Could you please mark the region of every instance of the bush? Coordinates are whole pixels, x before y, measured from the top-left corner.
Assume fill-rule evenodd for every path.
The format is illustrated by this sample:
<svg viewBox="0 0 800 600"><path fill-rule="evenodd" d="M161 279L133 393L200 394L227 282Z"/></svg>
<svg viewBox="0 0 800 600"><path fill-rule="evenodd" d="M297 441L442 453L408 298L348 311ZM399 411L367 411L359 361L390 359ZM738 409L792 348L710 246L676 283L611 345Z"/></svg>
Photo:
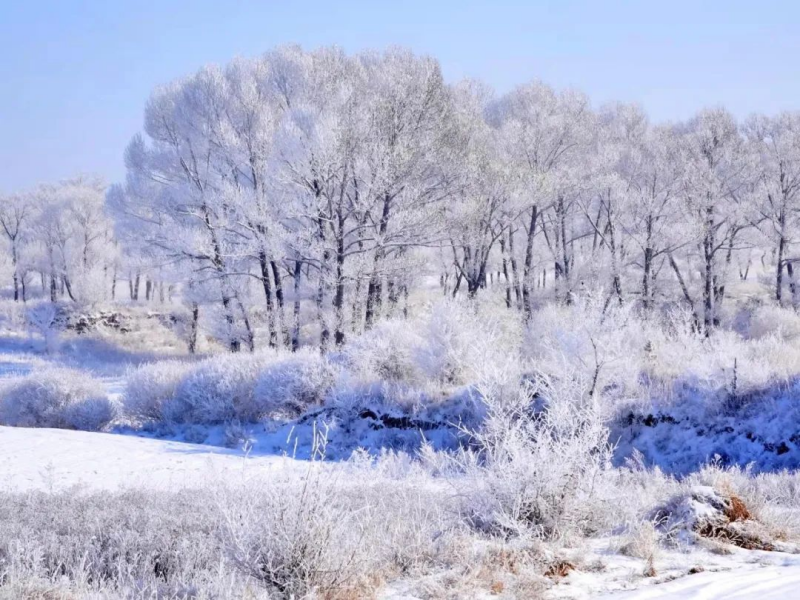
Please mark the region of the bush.
<svg viewBox="0 0 800 600"><path fill-rule="evenodd" d="M465 508L475 526L497 535L553 539L575 534L582 536L596 532L605 511L598 508L599 497L596 485L611 468L611 448L608 442L608 432L590 398L580 398L581 390L541 379L534 384L509 384L501 373L494 380L482 382L476 387L487 407L483 426L472 434L474 449L464 454L461 461L467 474L468 487L464 493Z"/></svg>
<svg viewBox="0 0 800 600"><path fill-rule="evenodd" d="M225 355L209 358L194 366L176 387L174 396L163 404L162 414L164 419L171 422L186 423L219 424L239 418L241 413L249 413L254 403L254 391L261 373L277 356L272 351L258 354Z"/></svg>
<svg viewBox="0 0 800 600"><path fill-rule="evenodd" d="M549 305L533 314L526 331L523 354L543 372L555 380L575 380L588 390L593 390L610 402L622 400L639 395L639 382L647 342L645 324L634 316L632 305L609 305L604 311L604 302L601 295L578 300L571 306Z"/></svg>
<svg viewBox="0 0 800 600"><path fill-rule="evenodd" d="M425 376L446 386L457 386L475 383L495 369L518 357L522 330L519 314L487 303L450 300L435 305L424 332L425 342L418 353L417 360Z"/></svg>
<svg viewBox="0 0 800 600"><path fill-rule="evenodd" d="M27 376L7 381L0 389L0 424L27 427L45 427L99 431L108 425L117 415L117 405L109 399L101 383L93 379L83 372L62 368L51 368L37 371Z"/></svg>
<svg viewBox="0 0 800 600"><path fill-rule="evenodd" d="M751 339L760 339L772 335L776 335L784 341L794 341L800 338L800 317L795 310L780 307L773 305L764 305L755 309L751 315L748 334Z"/></svg>
<svg viewBox="0 0 800 600"><path fill-rule="evenodd" d="M303 350L267 366L260 376L255 389L253 405L249 406L243 404L240 408L238 417L243 420L263 418L265 416L288 416L295 417L312 407L321 405L326 395L335 382L336 372L332 365L317 352L310 350Z"/></svg>
<svg viewBox="0 0 800 600"><path fill-rule="evenodd" d="M379 381L400 382L412 382L421 380L424 374L420 371L417 361L417 356L425 341L416 330L415 324L405 321L387 320L376 324L372 329L348 342L344 349L344 357L348 371L358 379L369 382Z"/></svg>
<svg viewBox="0 0 800 600"><path fill-rule="evenodd" d="M229 599L372 598L384 582L405 575L435 573L452 558L454 518L449 491L415 479L391 480L371 465L307 463L308 469L269 473L268 477L252 476L235 483L222 481L189 489L106 490L98 491L71 489L52 493L36 492L21 494L0 490L0 597L17 598L165 598ZM462 576L465 563L454 565L454 576ZM35 588L48 591L40 596L26 591Z"/></svg>
<svg viewBox="0 0 800 600"><path fill-rule="evenodd" d="M217 538L218 517L210 494L190 491L171 494L152 491L90 492L72 489L57 493L0 494L0 576L2 582L0 598L265 598L248 591L245 577L237 574L224 563ZM41 588L39 593L28 591L33 587Z"/></svg>
<svg viewBox="0 0 800 600"><path fill-rule="evenodd" d="M123 405L126 415L138 421L164 421L164 406L169 400L174 399L179 385L191 370L194 365L180 362L158 362L144 365L130 372L127 381L124 394Z"/></svg>

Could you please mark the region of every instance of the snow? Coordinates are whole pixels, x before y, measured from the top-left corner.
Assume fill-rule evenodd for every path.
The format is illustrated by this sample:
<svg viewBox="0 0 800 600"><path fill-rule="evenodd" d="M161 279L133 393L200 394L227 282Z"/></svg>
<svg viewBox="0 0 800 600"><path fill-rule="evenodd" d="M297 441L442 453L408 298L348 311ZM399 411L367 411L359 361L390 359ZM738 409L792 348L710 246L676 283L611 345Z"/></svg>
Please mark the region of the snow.
<svg viewBox="0 0 800 600"><path fill-rule="evenodd" d="M737 407L711 414L703 409L702 393L688 394L673 405L655 413L642 415L631 414L621 422L612 424L612 438L616 443L615 459L619 465L636 452L640 452L647 464L657 465L664 471L679 474L691 473L700 465L716 460L723 466L737 465L743 467L755 462L757 471L775 471L800 468L800 418L797 399L800 395L800 381L796 381L789 387L780 386L762 391Z"/></svg>
<svg viewBox="0 0 800 600"><path fill-rule="evenodd" d="M598 600L733 600L784 600L800 597L800 564L787 567L775 566L760 568L755 567L734 572L706 572L688 576L666 583L645 587L631 592L615 593L598 596Z"/></svg>
<svg viewBox="0 0 800 600"><path fill-rule="evenodd" d="M178 426L162 430L135 430L120 425L109 433L0 427L0 491L62 490L77 486L80 489L114 490L119 488L179 489L262 477L276 482L307 473L316 434L324 423L329 441L328 460L346 460L360 446L376 453L382 446L414 450L424 436L436 448L452 443L453 432L445 426L422 432L409 428L379 427L379 416L364 418L355 406L357 418L347 418L348 410L327 411L307 415L294 421L241 426L247 450L225 448L227 433L224 426ZM643 560L621 555L613 537L591 540L579 565L603 564L600 570L586 568L572 572L546 592L549 599L668 600L767 600L800 597L800 555L732 549L730 555L716 554L695 546L661 551L656 561L657 577L643 577ZM741 463L757 455L762 465L777 468L796 460L795 453L778 454L764 442L790 439L797 419L784 419L800 385L775 398L767 398L779 407L786 404L787 411L758 410L764 406L754 403L735 415L714 415L714 427L705 426L703 414L679 413L674 420L659 420L655 425L629 423L621 432L618 459L640 448L648 460L672 472L687 472L717 453L720 445L728 450L729 462ZM58 357L43 357L21 339L0 340L0 378L22 376L45 364L65 364L100 378L110 397L119 398L125 387L127 368L139 361L84 343ZM404 592L400 581L385 590L384 597L398 598L392 592ZM751 439L745 434L756 430L762 438ZM697 574L688 574L698 566L705 570Z"/></svg>
<svg viewBox="0 0 800 600"><path fill-rule="evenodd" d="M143 486L169 489L201 485L210 481L236 478L297 468L297 462L281 456L259 456L249 457L240 451L188 443L111 434L52 429L31 429L0 426L0 489L4 491L23 491L37 489L61 489L72 486L106 489Z"/></svg>
<svg viewBox="0 0 800 600"><path fill-rule="evenodd" d="M56 490L77 486L83 489L115 489L125 487L175 489L262 476L280 478L305 472L309 463L283 456L267 455L247 455L243 452L206 445L125 435L52 429L0 428L0 490L7 491ZM731 555L719 555L697 548L683 548L667 552L657 561L659 575L654 578L641 577L643 561L621 555L615 551L613 538L593 540L584 558L589 564L596 559L605 563L602 570L573 572L547 593L552 598L625 600L674 599L720 600L730 598L741 600L765 600L797 597L795 591L800 583L800 556L795 555L733 549ZM701 565L707 572L687 576L689 569Z"/></svg>

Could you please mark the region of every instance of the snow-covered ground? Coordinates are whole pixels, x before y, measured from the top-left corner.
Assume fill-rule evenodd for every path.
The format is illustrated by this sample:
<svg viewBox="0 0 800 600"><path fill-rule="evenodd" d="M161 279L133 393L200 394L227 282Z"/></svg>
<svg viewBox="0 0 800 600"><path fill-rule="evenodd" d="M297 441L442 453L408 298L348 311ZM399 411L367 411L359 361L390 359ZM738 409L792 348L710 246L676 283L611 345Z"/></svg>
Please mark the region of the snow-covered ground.
<svg viewBox="0 0 800 600"><path fill-rule="evenodd" d="M151 487L161 489L176 489L255 477L268 481L273 474L277 479L306 472L308 462L279 456L245 456L244 452L203 445L114 434L61 430L0 427L0 491L59 490L78 485L83 490ZM607 538L594 541L581 557L585 564L602 564L602 568L573 571L550 590L547 596L558 599L647 600L655 599L676 600L762 600L795 598L800 581L800 555L732 549L729 555L716 554L700 549L666 551L658 558L658 576L642 578L642 561L623 556L614 550L615 539ZM695 574L687 574L698 565L705 571ZM387 590L388 598L398 598L391 587Z"/></svg>
<svg viewBox="0 0 800 600"><path fill-rule="evenodd" d="M246 477L296 467L298 461L279 456L257 456L247 457L240 451L195 444L114 434L51 429L37 429L4 427L0 426L0 490L60 489L77 485L83 488L113 489L123 487L149 487L174 488L204 484L210 481Z"/></svg>
<svg viewBox="0 0 800 600"><path fill-rule="evenodd" d="M152 489L173 490L254 479L264 482L293 480L308 472L309 462L284 455L308 458L313 436L311 420L304 424L290 422L274 428L262 425L244 427L249 450L225 448L224 426L175 428L171 431L138 431L122 426L105 433L39 428L0 427L0 492L57 491L76 487L82 490ZM580 565L548 590L547 597L560 600L647 600L661 598L668 600L764 600L800 597L800 555L733 549L726 554L695 547L659 551L655 577L643 577L643 560L624 556L619 550L619 541L612 536L590 541L575 564ZM128 369L138 361L121 353L104 354L102 347L84 344L71 350L68 345L57 359L40 354L23 338L0 339L0 378L23 376L48 363L74 367L100 380L111 398L119 398L124 391ZM385 436L375 418L359 418L343 427L334 423L329 433L332 449L327 458L346 459L357 444L373 442L376 449ZM634 446L647 451L657 447L677 447L666 443L667 433L683 425L666 419L663 423L635 423L621 447L629 452ZM721 423L719 436L712 438L698 434L696 424L687 420L687 430L707 446L693 450L693 455L715 450L712 444L726 442L730 453L732 431L746 430L749 424ZM419 597L406 590L402 581L387 585L382 597L413 599ZM747 451L755 441L743 434L734 440ZM443 429L424 432L427 439L437 442L437 436L451 435ZM397 437L417 435L413 428L389 433ZM681 472L683 465L664 464ZM793 426L789 421L781 425L787 431ZM766 448L763 452L783 455ZM644 438L653 442L642 446Z"/></svg>
<svg viewBox="0 0 800 600"><path fill-rule="evenodd" d="M800 565L794 563L790 566L740 567L735 570L699 573L661 584L644 587L630 592L615 593L597 596L598 600L788 600L800 597Z"/></svg>

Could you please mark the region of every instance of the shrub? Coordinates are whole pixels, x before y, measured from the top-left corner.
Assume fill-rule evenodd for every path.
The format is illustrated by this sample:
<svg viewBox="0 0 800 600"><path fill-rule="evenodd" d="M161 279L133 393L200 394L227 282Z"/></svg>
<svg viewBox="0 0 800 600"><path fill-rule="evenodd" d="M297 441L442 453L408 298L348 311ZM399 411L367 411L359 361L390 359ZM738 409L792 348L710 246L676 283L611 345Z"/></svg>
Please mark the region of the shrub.
<svg viewBox="0 0 800 600"><path fill-rule="evenodd" d="M486 406L486 416L482 428L472 433L475 449L462 455L462 463L467 474L466 509L476 527L496 534L551 539L572 534L586 535L595 531L604 514L598 507L597 483L610 469L611 449L608 443L608 432L590 399L578 397L581 391L573 387L544 380L524 385L508 384L501 373L494 380L481 382L477 387ZM537 409L533 401L540 401L544 407Z"/></svg>
<svg viewBox="0 0 800 600"><path fill-rule="evenodd" d="M225 355L208 358L192 368L176 387L174 396L164 404L162 412L164 419L171 422L190 423L217 424L239 418L240 412L248 413L253 405L255 387L261 373L265 367L275 360L275 353L266 352L257 354Z"/></svg>
<svg viewBox="0 0 800 600"><path fill-rule="evenodd" d="M794 341L800 337L800 317L794 309L783 308L773 305L764 305L755 309L751 315L748 334L751 339L760 339L772 335L776 335L785 341Z"/></svg>
<svg viewBox="0 0 800 600"><path fill-rule="evenodd" d="M511 311L483 303L448 300L435 305L428 321L424 335L425 343L418 352L417 359L421 369L428 378L446 385L457 386L475 383L496 368L506 364L517 357L519 353L521 327L518 315Z"/></svg>
<svg viewBox="0 0 800 600"><path fill-rule="evenodd" d="M242 404L239 410L239 418L244 420L261 418L265 416L298 416L311 407L321 405L326 395L335 382L336 372L332 365L316 351L304 350L288 356L283 359L268 365L261 374L255 389L253 405Z"/></svg>
<svg viewBox="0 0 800 600"><path fill-rule="evenodd" d="M53 353L58 349L58 334L63 324L64 315L62 310L57 306L51 303L40 302L31 306L26 312L26 321L31 332L37 333L42 336L45 346L45 350L48 354Z"/></svg>
<svg viewBox="0 0 800 600"><path fill-rule="evenodd" d="M355 377L364 381L372 382L376 381L407 382L420 381L422 374L417 363L417 355L425 341L416 330L416 324L405 321L387 320L376 324L372 329L348 342L344 349L344 358L348 371Z"/></svg>
<svg viewBox="0 0 800 600"><path fill-rule="evenodd" d="M123 405L126 415L139 421L159 421L164 420L164 404L174 398L179 385L191 370L194 365L180 362L158 362L144 365L130 372L128 376L124 394Z"/></svg>
<svg viewBox="0 0 800 600"><path fill-rule="evenodd" d="M604 310L603 298L599 296L579 299L571 306L549 305L533 314L526 331L523 354L543 372L557 380L576 380L588 390L593 390L607 400L614 401L638 395L640 373L647 343L644 324L633 314L632 305L610 305Z"/></svg>
<svg viewBox="0 0 800 600"><path fill-rule="evenodd" d="M48 427L97 431L103 429L116 417L117 407L108 397L101 383L93 379L83 372L62 368L49 368L38 371L26 376L8 381L0 389L0 423L7 425L29 427Z"/></svg>

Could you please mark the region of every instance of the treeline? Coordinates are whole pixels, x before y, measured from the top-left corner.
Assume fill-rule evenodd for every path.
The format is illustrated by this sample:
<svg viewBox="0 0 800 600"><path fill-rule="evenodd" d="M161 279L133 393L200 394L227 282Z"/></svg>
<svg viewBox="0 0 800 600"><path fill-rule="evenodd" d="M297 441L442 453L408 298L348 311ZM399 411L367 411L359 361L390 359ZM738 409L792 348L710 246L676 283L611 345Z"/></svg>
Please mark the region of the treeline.
<svg viewBox="0 0 800 600"><path fill-rule="evenodd" d="M602 290L606 303L635 299L646 312L665 302L683 302L694 314L698 329L708 332L716 325L731 277L749 278L754 260L772 271L773 296L780 303L798 300L793 266L800 204L800 113L752 117L740 123L722 108L704 110L685 123L653 125L638 106L617 104L596 109L577 91L558 91L535 81L499 97L478 81L445 84L437 60L399 49L350 55L332 47L309 52L286 46L254 59L236 59L224 67L210 66L154 91L145 110L144 132L126 149L127 182L110 188L105 206L85 195L58 206L69 240L45 233L53 224L39 192L29 221L32 244L24 260L14 236L16 201L5 204L2 217L15 265L14 285L38 271L43 289L86 288L103 281L103 295L113 297L117 273L157 272L160 285L177 286L196 319L203 306L213 307L231 350L256 347L256 318L264 317L268 345L299 346L303 327L326 348L388 316L402 316L411 294L439 284L443 294L473 296L492 286L507 307L528 315L538 301L571 302L575 295ZM89 204L101 216L89 225L76 217ZM92 271L94 284L81 281Z"/></svg>

